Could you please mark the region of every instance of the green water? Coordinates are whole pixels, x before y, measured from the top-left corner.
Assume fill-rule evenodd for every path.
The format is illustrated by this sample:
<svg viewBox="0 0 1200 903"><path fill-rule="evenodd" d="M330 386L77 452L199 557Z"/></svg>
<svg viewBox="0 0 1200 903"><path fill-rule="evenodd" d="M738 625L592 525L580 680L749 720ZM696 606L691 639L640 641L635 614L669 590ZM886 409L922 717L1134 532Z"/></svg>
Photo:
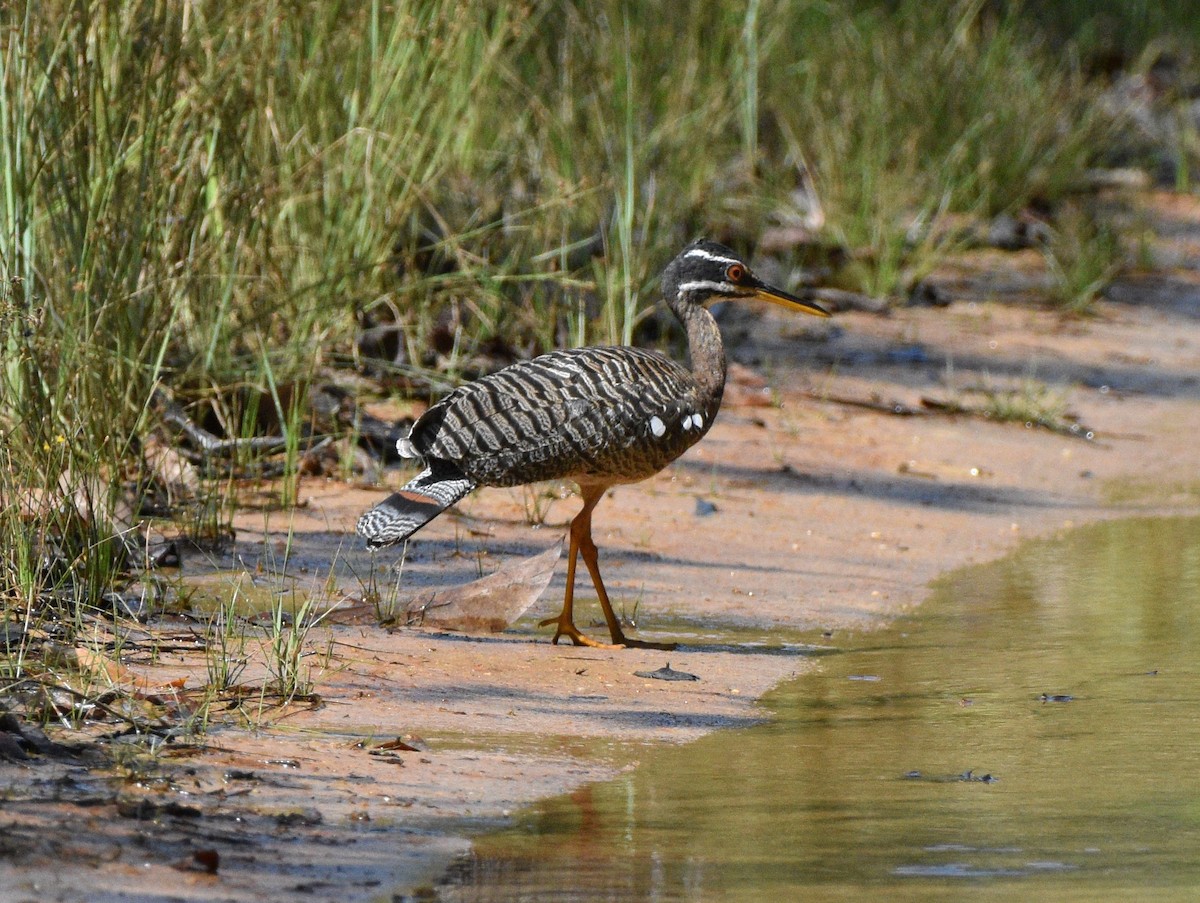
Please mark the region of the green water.
<svg viewBox="0 0 1200 903"><path fill-rule="evenodd" d="M954 574L938 586L934 600L890 629L842 641L843 654L823 658L820 673L789 682L766 701L775 718L755 729L717 734L691 745L654 751L629 775L542 803L521 815L512 828L479 839L437 893L442 900L1115 900L1190 900L1200 898L1200 519L1115 521L1028 546L1007 561Z"/></svg>

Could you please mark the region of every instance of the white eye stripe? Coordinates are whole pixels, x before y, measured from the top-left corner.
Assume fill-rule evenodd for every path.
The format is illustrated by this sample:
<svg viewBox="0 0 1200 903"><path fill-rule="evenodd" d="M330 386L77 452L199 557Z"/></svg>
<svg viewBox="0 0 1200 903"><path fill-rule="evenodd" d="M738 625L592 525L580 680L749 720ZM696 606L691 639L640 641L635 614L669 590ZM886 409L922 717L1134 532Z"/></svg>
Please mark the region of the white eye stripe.
<svg viewBox="0 0 1200 903"><path fill-rule="evenodd" d="M695 248L685 253L685 257L697 257L711 261L729 264L741 264L740 260L720 255L714 254L701 248Z"/></svg>
<svg viewBox="0 0 1200 903"><path fill-rule="evenodd" d="M682 283L679 287L679 293L702 290L708 290L714 292L721 292L729 294L738 293L739 291L738 287L728 282L719 282L708 280L698 280Z"/></svg>

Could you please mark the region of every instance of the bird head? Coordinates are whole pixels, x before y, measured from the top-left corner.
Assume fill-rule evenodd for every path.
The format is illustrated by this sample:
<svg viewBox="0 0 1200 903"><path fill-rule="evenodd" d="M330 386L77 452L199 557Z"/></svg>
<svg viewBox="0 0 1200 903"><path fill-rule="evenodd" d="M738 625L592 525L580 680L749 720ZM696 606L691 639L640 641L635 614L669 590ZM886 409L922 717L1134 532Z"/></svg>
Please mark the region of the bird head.
<svg viewBox="0 0 1200 903"><path fill-rule="evenodd" d="M667 267L663 274L662 285L666 301L674 308L681 304L700 304L721 300L760 299L789 309L823 317L829 316L828 312L816 303L798 297L768 284L756 277L746 263L732 250L717 242L701 239L687 246Z"/></svg>

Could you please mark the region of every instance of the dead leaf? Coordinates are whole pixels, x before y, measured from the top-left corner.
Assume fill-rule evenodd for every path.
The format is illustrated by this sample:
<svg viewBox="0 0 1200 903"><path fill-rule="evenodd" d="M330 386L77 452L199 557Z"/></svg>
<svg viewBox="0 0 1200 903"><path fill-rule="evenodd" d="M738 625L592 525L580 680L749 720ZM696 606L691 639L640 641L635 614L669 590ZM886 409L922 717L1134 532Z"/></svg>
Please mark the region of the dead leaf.
<svg viewBox="0 0 1200 903"><path fill-rule="evenodd" d="M492 574L464 585L413 594L405 606L407 624L468 632L501 632L514 622L539 598L549 584L562 551L562 541L539 554L503 567Z"/></svg>
<svg viewBox="0 0 1200 903"><path fill-rule="evenodd" d="M335 608L331 609L326 618L328 623L349 626L376 625L380 623L380 608L375 604L365 600L355 600L344 603Z"/></svg>
<svg viewBox="0 0 1200 903"><path fill-rule="evenodd" d="M143 455L150 472L174 497L190 498L197 494L200 488L199 470L178 449L167 444L156 435L148 435L143 441Z"/></svg>
<svg viewBox="0 0 1200 903"><path fill-rule="evenodd" d="M172 868L182 872L199 872L211 875L217 875L219 868L220 857L218 851L214 849L202 849L194 851L192 856L173 863Z"/></svg>
<svg viewBox="0 0 1200 903"><path fill-rule="evenodd" d="M401 738L396 739L377 744L371 749L376 750L407 751L412 752L422 751L421 747L412 744Z"/></svg>
<svg viewBox="0 0 1200 903"><path fill-rule="evenodd" d="M83 647L54 646L50 651L47 659L53 663L81 673L103 674L107 681L114 684L132 679L132 675L125 667L102 653Z"/></svg>
<svg viewBox="0 0 1200 903"><path fill-rule="evenodd" d="M665 666L654 671L642 671L634 672L634 676L646 679L653 679L669 681L697 681L701 679L693 674L673 669L668 662Z"/></svg>

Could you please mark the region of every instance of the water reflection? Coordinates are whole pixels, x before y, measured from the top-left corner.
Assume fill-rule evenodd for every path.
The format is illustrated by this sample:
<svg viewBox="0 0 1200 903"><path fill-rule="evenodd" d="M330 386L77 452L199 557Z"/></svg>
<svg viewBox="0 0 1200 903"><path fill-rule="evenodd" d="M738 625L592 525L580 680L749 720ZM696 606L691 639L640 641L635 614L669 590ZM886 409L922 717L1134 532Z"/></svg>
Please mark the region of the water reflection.
<svg viewBox="0 0 1200 903"><path fill-rule="evenodd" d="M919 616L860 638L844 655L826 658L822 671L784 686L767 701L777 719L753 729L716 735L689 746L658 751L628 776L534 806L509 830L481 838L439 892L443 900L668 900L860 899L869 894L892 900L969 899L1191 899L1200 882L1200 746L1200 519L1121 521L1072 532L1059 540L1039 543L998 564L963 571L942 582Z"/></svg>

